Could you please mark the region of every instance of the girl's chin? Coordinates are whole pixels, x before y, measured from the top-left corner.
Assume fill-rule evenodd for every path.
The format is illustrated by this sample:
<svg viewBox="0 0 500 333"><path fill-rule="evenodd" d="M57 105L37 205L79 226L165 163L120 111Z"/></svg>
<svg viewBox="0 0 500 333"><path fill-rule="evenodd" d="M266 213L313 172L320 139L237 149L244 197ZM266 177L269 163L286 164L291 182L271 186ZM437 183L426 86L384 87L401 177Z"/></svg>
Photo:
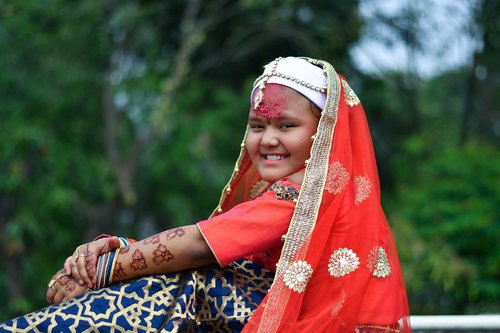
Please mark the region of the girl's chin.
<svg viewBox="0 0 500 333"><path fill-rule="evenodd" d="M262 173L260 178L265 181L271 183L273 183L277 181L286 177L286 175L281 176L279 175L271 175L264 173Z"/></svg>
<svg viewBox="0 0 500 333"><path fill-rule="evenodd" d="M287 172L278 172L277 170L273 172L268 172L264 171L260 173L260 178L265 181L268 182L273 183L279 180L292 176L297 172L291 172L293 173Z"/></svg>

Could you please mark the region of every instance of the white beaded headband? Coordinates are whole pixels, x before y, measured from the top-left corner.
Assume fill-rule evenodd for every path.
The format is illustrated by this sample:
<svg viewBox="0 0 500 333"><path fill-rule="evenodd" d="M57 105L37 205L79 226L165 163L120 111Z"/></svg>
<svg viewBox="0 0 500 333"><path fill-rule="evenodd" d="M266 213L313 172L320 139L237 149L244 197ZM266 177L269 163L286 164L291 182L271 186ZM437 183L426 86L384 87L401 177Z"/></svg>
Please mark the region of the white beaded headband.
<svg viewBox="0 0 500 333"><path fill-rule="evenodd" d="M251 96L253 96L253 107L256 111L263 99L265 87L267 83L275 83L287 86L297 91L313 102L322 110L326 100L326 75L322 69L314 64L314 60L294 57L290 57L284 58L280 57L265 66L264 73L255 80Z"/></svg>

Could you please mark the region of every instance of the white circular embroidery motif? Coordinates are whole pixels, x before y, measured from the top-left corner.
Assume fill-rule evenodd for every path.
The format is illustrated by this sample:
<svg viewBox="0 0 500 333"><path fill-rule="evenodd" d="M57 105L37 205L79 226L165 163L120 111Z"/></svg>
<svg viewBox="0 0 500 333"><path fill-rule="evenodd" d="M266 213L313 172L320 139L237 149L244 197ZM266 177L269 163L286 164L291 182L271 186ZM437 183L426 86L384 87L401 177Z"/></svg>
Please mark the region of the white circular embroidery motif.
<svg viewBox="0 0 500 333"><path fill-rule="evenodd" d="M283 280L286 286L295 291L301 293L305 291L307 283L312 275L313 271L310 264L309 265L306 261L302 261L298 260L300 261L293 262L285 271Z"/></svg>
<svg viewBox="0 0 500 333"><path fill-rule="evenodd" d="M370 252L368 256L368 263L367 267L373 274L373 276L380 277L384 277L388 276L391 272L391 270L386 251L380 246L375 246Z"/></svg>
<svg viewBox="0 0 500 333"><path fill-rule="evenodd" d="M354 180L355 192L355 204L358 205L369 197L371 190L371 185L369 181L366 177L362 176L356 176Z"/></svg>
<svg viewBox="0 0 500 333"><path fill-rule="evenodd" d="M350 249L344 248L339 248L338 250L334 251L329 260L328 269L329 272L333 277L338 278L348 274L354 271L358 268L360 262L358 257L355 252Z"/></svg>
<svg viewBox="0 0 500 333"><path fill-rule="evenodd" d="M339 194L344 189L347 184L350 177L345 167L338 161L330 164L328 171L325 187L327 191L333 194Z"/></svg>

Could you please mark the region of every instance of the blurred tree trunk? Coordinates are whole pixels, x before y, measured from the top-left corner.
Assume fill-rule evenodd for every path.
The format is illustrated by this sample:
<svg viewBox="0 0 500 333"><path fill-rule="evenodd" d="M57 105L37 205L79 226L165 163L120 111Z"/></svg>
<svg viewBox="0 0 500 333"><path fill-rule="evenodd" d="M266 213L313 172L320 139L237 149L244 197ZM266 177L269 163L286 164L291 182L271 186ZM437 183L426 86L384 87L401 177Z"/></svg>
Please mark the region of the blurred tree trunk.
<svg viewBox="0 0 500 333"><path fill-rule="evenodd" d="M471 122L474 118L473 115L478 111L476 106L477 102L477 77L475 72L477 67L477 54L474 54L472 64L466 76L465 90L464 95L464 105L461 124L460 128L459 139L459 145L462 146L467 142L469 137L469 133L471 129Z"/></svg>
<svg viewBox="0 0 500 333"><path fill-rule="evenodd" d="M482 49L476 52L468 75L465 95L462 125L460 139L460 144L465 144L471 136L482 140L495 142L498 146L500 142L500 63L498 55L500 54L500 20L499 16L500 10L500 2L493 0L483 0L478 2L475 11L473 26L469 29L473 32L473 37L477 38L477 44L482 45Z"/></svg>
<svg viewBox="0 0 500 333"><path fill-rule="evenodd" d="M145 147L155 140L160 135L165 135L168 127L172 103L177 91L187 76L191 67L191 56L204 41L205 32L211 25L220 6L212 6L208 13L200 14L200 0L189 0L180 25L181 34L179 47L174 52L173 60L170 66L170 73L164 83L159 102L150 119L145 135L139 137L128 146L120 150L118 146L119 136L119 122L121 118L113 103L113 92L111 84L108 80L104 81L102 110L104 117L104 137L107 156L116 174L117 184L123 202L127 205L135 204L137 195L134 184L135 176L144 152ZM220 0L211 4L221 4ZM114 71L118 69L110 69Z"/></svg>

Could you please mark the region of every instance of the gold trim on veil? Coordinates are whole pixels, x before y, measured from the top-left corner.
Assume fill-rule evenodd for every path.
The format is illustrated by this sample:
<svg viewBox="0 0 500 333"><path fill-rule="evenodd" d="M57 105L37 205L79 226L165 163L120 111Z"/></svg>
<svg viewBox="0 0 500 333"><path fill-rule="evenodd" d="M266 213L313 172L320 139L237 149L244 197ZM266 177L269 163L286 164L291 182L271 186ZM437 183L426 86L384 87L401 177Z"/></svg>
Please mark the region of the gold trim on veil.
<svg viewBox="0 0 500 333"><path fill-rule="evenodd" d="M283 283L283 275L286 269L294 262L303 261L309 244L310 237L315 226L325 184L333 136L337 119L339 101L340 97L340 80L334 68L328 63L323 61L307 59L311 62L322 66L327 75L327 95L326 104L320 119L316 136L311 149L311 156L306 166L306 170L298 200L286 237L278 265L273 285L269 293L267 302L258 332L275 332L280 324L282 314L289 295L293 291ZM277 313L276 309L282 310Z"/></svg>
<svg viewBox="0 0 500 333"><path fill-rule="evenodd" d="M307 58L301 58L322 67L327 77L327 88L326 105L322 112L317 131L311 150L311 157L307 162L303 184L285 240L274 281L269 293L269 297L259 330L263 332L274 332L278 327L282 313L267 309L283 308L287 298L291 291L283 282L283 275L285 271L292 263L303 259L309 244L310 236L315 226L328 170L328 164L334 130L336 125L340 95L340 80L333 66L324 61ZM240 154L230 179L222 192L218 207L214 211L212 216L222 213L249 197L246 192L258 182L259 178L249 159L245 146L246 135L248 131L248 126L241 147Z"/></svg>

